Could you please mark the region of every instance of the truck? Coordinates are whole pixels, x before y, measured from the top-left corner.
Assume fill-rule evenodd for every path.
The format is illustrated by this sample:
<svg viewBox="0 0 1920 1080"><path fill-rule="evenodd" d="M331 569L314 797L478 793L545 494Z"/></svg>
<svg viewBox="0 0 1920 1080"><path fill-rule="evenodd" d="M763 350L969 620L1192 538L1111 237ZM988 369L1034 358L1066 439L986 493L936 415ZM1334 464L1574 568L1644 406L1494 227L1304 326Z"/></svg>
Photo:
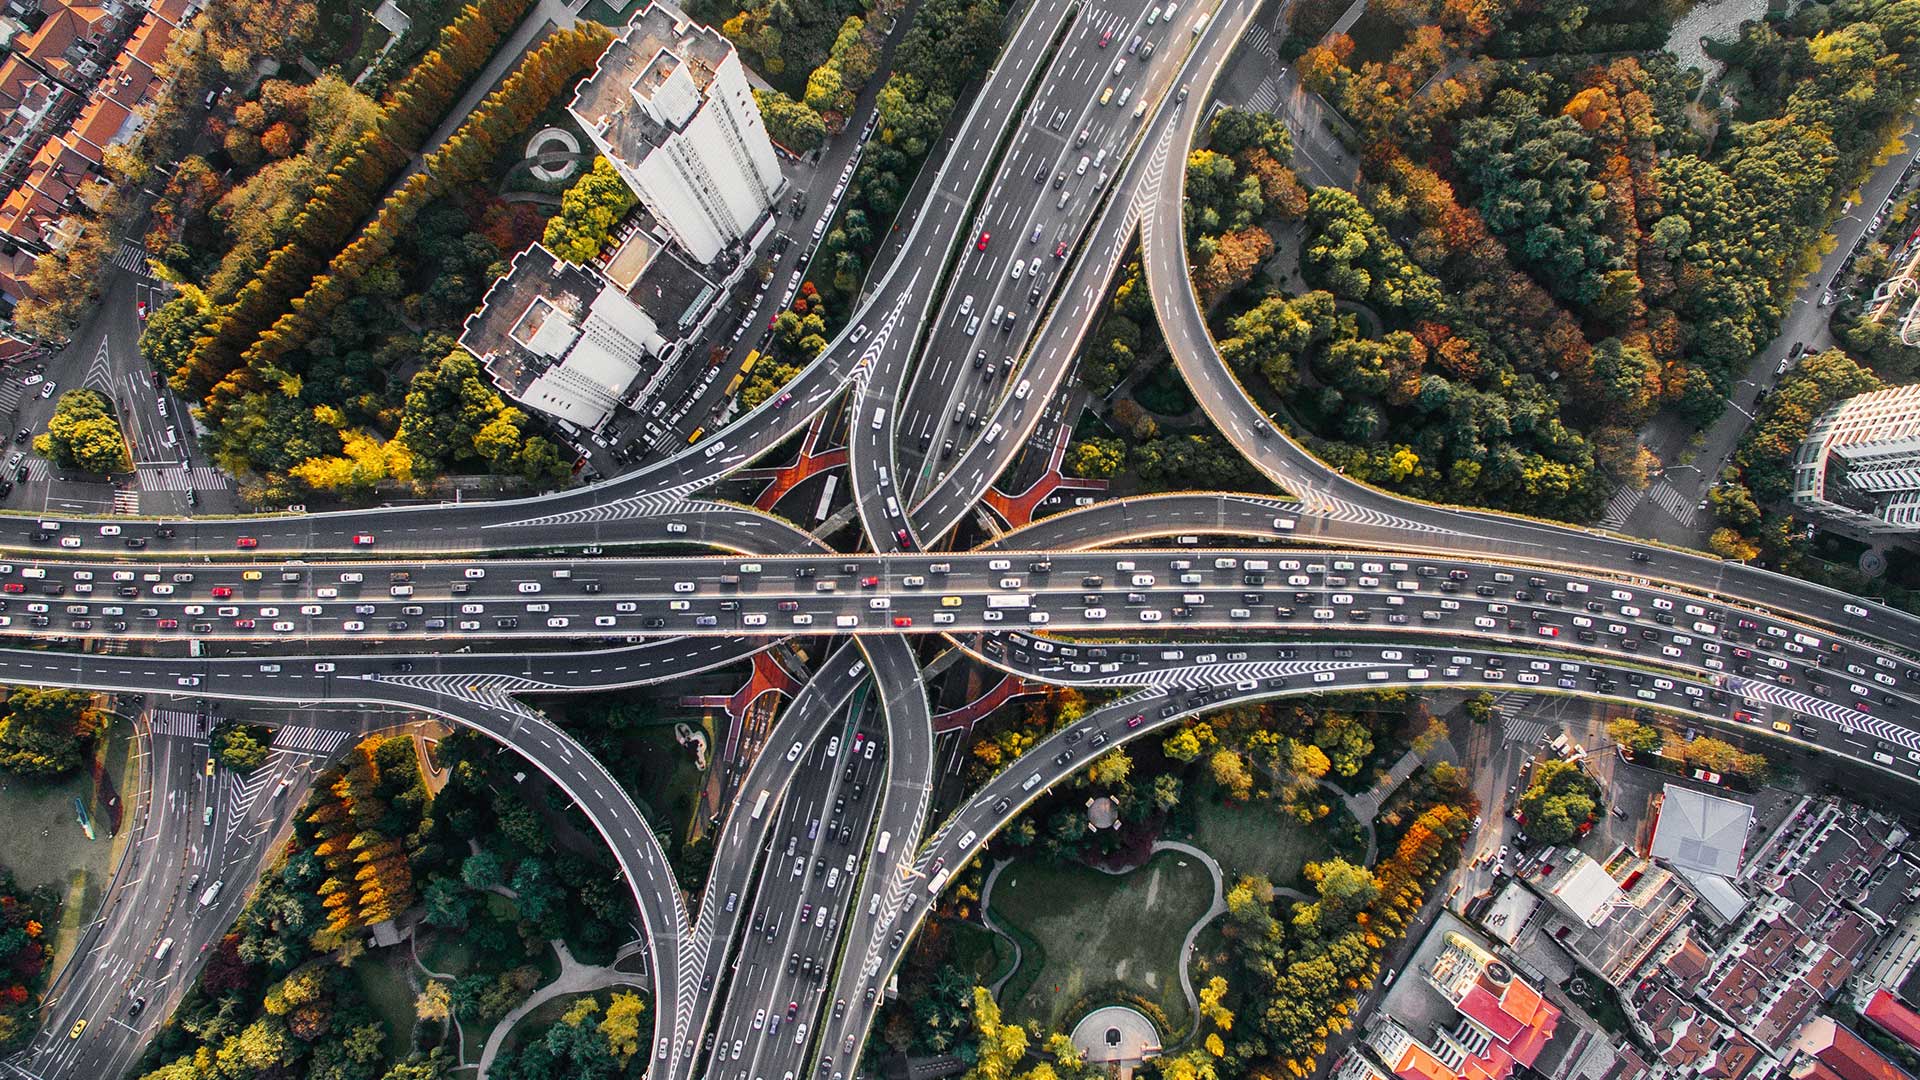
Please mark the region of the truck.
<svg viewBox="0 0 1920 1080"><path fill-rule="evenodd" d="M1014 594L1004 594L988 595L988 608L993 609L1026 609L1032 606L1032 594L1016 593Z"/></svg>

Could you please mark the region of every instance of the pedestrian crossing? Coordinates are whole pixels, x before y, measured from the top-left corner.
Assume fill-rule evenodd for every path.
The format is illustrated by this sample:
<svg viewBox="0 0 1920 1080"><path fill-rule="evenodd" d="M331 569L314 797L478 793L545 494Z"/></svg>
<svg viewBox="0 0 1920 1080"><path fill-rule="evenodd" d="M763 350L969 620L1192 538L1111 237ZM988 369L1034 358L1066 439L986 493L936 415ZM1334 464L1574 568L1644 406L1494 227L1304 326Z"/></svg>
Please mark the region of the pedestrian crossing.
<svg viewBox="0 0 1920 1080"><path fill-rule="evenodd" d="M176 710L154 709L148 713L148 727L154 736L164 736L184 738L203 738L205 733L200 716L195 713Z"/></svg>
<svg viewBox="0 0 1920 1080"><path fill-rule="evenodd" d="M10 413L17 410L26 395L27 388L21 382L10 380L0 385L0 412Z"/></svg>
<svg viewBox="0 0 1920 1080"><path fill-rule="evenodd" d="M51 465L46 459L31 457L26 459L23 463L28 471L27 483L46 483L51 477Z"/></svg>
<svg viewBox="0 0 1920 1080"><path fill-rule="evenodd" d="M1537 745L1545 738L1550 726L1546 721L1538 719L1518 719L1517 714L1524 706L1529 695L1508 692L1497 697L1494 708L1501 718L1501 730L1503 739L1508 742L1529 746Z"/></svg>
<svg viewBox="0 0 1920 1080"><path fill-rule="evenodd" d="M148 262L149 255L143 247L131 241L123 241L112 257L113 264L121 270L151 278Z"/></svg>
<svg viewBox="0 0 1920 1080"><path fill-rule="evenodd" d="M1256 22L1248 27L1243 37L1243 43L1276 64L1280 59L1277 45L1271 32L1263 25Z"/></svg>
<svg viewBox="0 0 1920 1080"><path fill-rule="evenodd" d="M1601 528L1616 529L1620 528L1638 507L1645 497L1646 489L1622 486L1609 500L1597 523Z"/></svg>
<svg viewBox="0 0 1920 1080"><path fill-rule="evenodd" d="M1682 494L1663 478L1647 490L1647 495L1653 499L1658 506L1680 522L1683 526L1692 527L1697 510L1695 503Z"/></svg>
<svg viewBox="0 0 1920 1080"><path fill-rule="evenodd" d="M144 491L182 491L190 489L201 491L229 489L231 483L230 478L215 466L195 466L190 470L184 470L177 467L156 467L142 466L136 469L140 488Z"/></svg>
<svg viewBox="0 0 1920 1080"><path fill-rule="evenodd" d="M352 736L347 732L334 729L314 728L297 725L284 725L274 729L272 742L273 750L303 753L325 758L333 756Z"/></svg>
<svg viewBox="0 0 1920 1080"><path fill-rule="evenodd" d="M1263 80L1253 92L1248 95L1244 103L1246 109L1252 112L1273 113L1282 101L1283 93L1279 80L1270 77Z"/></svg>
<svg viewBox="0 0 1920 1080"><path fill-rule="evenodd" d="M112 513L119 515L136 516L140 514L140 494L138 490L128 487L116 487L112 499Z"/></svg>

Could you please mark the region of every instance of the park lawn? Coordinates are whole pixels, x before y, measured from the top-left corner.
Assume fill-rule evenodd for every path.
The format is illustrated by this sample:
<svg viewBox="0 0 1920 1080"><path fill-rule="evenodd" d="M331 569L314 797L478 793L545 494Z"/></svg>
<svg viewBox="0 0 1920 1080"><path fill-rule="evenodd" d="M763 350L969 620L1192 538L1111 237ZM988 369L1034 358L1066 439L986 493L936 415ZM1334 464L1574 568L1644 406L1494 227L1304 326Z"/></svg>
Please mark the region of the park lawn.
<svg viewBox="0 0 1920 1080"><path fill-rule="evenodd" d="M127 801L138 782L128 723L113 717L96 745L93 768L84 765L66 777L48 781L0 773L0 819L9 825L0 843L0 862L10 869L23 892L44 885L52 890L60 904L53 926L51 969L57 970L77 944L80 932L96 913L109 877L130 832L123 819L132 808ZM93 821L95 839L89 840L77 821L74 799L81 799ZM124 815L118 834L113 830L116 813ZM119 806L108 803L117 796Z"/></svg>
<svg viewBox="0 0 1920 1080"><path fill-rule="evenodd" d="M990 986L1010 967L1013 959L1013 948L999 935L976 924L957 920L949 920L944 927L949 935L953 965L970 976L975 985Z"/></svg>
<svg viewBox="0 0 1920 1080"><path fill-rule="evenodd" d="M670 827L675 837L686 837L696 815L706 780L705 771L696 766L692 751L676 742L671 723L642 729L630 736L626 743L632 751L631 766L637 774L637 786L644 795L642 800ZM688 723L698 730L707 727L696 719L688 719ZM714 742L709 731L709 747Z"/></svg>
<svg viewBox="0 0 1920 1080"><path fill-rule="evenodd" d="M1047 1030L1067 1030L1076 1018L1064 1015L1086 995L1103 987L1126 988L1158 1003L1175 1029L1166 1038L1189 1027L1189 1015L1179 980L1178 955L1185 933L1210 907L1212 888L1208 872L1189 856L1167 851L1125 875L1110 875L1081 866L1020 859L1001 873L991 892L991 911L996 922L1012 924L1042 944L1044 967L1030 981L1022 971L1018 999L1001 1002L1011 1020L1036 1019Z"/></svg>
<svg viewBox="0 0 1920 1080"><path fill-rule="evenodd" d="M391 1060L403 1060L413 1046L412 1034L416 1019L414 991L408 980L405 967L413 961L404 946L367 952L354 962L351 969L372 1010L385 1024L386 1034L382 1042L384 1054Z"/></svg>
<svg viewBox="0 0 1920 1080"><path fill-rule="evenodd" d="M1254 874L1266 876L1275 886L1300 888L1302 867L1307 863L1332 856L1322 825L1303 825L1282 815L1273 807L1260 804L1233 805L1203 797L1195 802L1193 810L1194 832L1192 843L1216 858L1229 885L1243 875Z"/></svg>

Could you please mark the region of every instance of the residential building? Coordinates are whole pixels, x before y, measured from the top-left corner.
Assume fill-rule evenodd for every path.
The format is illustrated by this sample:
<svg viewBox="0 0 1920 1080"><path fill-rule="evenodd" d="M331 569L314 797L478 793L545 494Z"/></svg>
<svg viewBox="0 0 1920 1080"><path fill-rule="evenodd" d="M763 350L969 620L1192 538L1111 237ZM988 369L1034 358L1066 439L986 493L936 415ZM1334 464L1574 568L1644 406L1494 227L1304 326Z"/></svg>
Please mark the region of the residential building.
<svg viewBox="0 0 1920 1080"><path fill-rule="evenodd" d="M1821 1016L1807 1024L1792 1048L1798 1055L1789 1072L1795 1080L1912 1080L1907 1074L1858 1035L1829 1017Z"/></svg>
<svg viewBox="0 0 1920 1080"><path fill-rule="evenodd" d="M1686 919L1697 903L1692 889L1672 870L1619 847L1602 863L1570 847L1563 856L1540 860L1526 881L1548 900L1546 929L1574 958L1612 986L1621 987Z"/></svg>
<svg viewBox="0 0 1920 1080"><path fill-rule="evenodd" d="M1450 1008L1427 1023L1413 1017L1412 1009L1376 1024L1367 1034L1367 1044L1388 1072L1402 1080L1505 1080L1519 1069L1534 1069L1557 1030L1562 1012L1464 930L1435 928L1442 945L1422 973L1422 984ZM1441 1022L1449 1013L1453 1020L1450 1026Z"/></svg>
<svg viewBox="0 0 1920 1080"><path fill-rule="evenodd" d="M709 264L728 246L748 240L771 211L785 181L741 63L732 44L714 29L698 24L665 3L655 2L639 12L601 57L594 72L577 90L569 111L662 227L698 264Z"/></svg>
<svg viewBox="0 0 1920 1080"><path fill-rule="evenodd" d="M1865 532L1904 534L1920 533L1920 383L1857 395L1828 409L1814 424L1794 457L1793 503L1801 512L1821 515Z"/></svg>

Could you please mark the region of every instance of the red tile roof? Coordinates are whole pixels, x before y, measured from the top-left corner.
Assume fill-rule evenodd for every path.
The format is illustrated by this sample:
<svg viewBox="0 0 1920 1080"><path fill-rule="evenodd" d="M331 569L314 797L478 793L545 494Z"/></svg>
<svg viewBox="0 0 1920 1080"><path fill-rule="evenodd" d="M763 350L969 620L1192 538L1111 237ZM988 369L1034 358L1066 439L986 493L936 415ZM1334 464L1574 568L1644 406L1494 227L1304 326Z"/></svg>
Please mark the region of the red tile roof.
<svg viewBox="0 0 1920 1080"><path fill-rule="evenodd" d="M1909 1080L1904 1072L1853 1032L1826 1016L1820 1016L1811 1021L1802 1029L1797 1048L1830 1068L1844 1080Z"/></svg>
<svg viewBox="0 0 1920 1080"><path fill-rule="evenodd" d="M1920 1016L1883 988L1875 991L1862 1014L1909 1046L1920 1049Z"/></svg>

